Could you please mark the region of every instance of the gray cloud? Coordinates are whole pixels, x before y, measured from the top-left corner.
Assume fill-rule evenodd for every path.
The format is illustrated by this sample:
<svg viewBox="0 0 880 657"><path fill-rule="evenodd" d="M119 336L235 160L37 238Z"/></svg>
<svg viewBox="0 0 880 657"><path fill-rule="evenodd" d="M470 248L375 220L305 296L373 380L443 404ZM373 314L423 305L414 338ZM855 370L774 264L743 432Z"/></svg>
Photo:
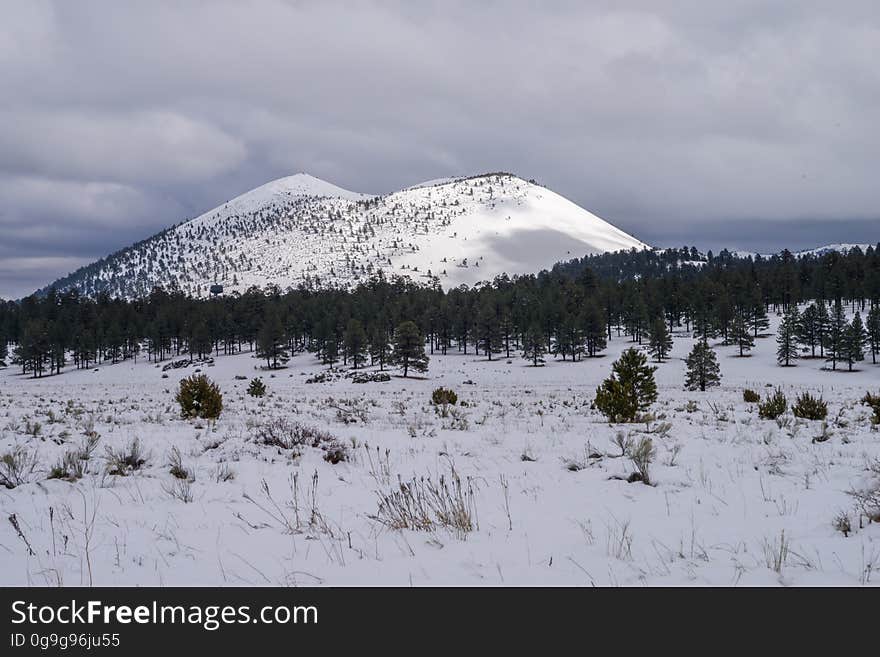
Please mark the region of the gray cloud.
<svg viewBox="0 0 880 657"><path fill-rule="evenodd" d="M872 0L831 3L809 0L706 2L700 0L559 2L361 2L341 4L296 1L84 2L0 1L0 296L19 296L82 264L276 177L304 170L356 191L387 192L428 178L502 169L533 177L641 238L658 244L742 248L776 247L809 236L816 241L877 241L875 163L880 137L874 125L880 100L880 71L874 62L880 41L880 11Z"/></svg>
<svg viewBox="0 0 880 657"><path fill-rule="evenodd" d="M72 177L91 180L111 180L142 185L173 181L197 183L221 174L240 164L246 153L244 145L218 128L174 112L163 111L119 113L79 109L75 111L31 111L24 117L13 111L0 114L0 123L17 125L17 130L0 134L0 167L11 172L65 178Z"/></svg>

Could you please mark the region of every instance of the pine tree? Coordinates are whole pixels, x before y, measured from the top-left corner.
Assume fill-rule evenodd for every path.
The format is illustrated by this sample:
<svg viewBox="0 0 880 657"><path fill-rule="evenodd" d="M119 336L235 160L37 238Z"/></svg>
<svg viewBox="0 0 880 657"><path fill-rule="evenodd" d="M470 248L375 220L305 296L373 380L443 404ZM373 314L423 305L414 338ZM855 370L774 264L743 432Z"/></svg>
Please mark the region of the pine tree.
<svg viewBox="0 0 880 657"><path fill-rule="evenodd" d="M274 369L278 368L278 361L284 354L284 329L279 315L274 305L269 305L262 324L257 333L257 357L266 359L268 369Z"/></svg>
<svg viewBox="0 0 880 657"><path fill-rule="evenodd" d="M504 347L501 326L494 304L487 302L481 309L478 315L476 328L477 342L478 349L482 349L487 356L489 361L492 361L492 353L501 351Z"/></svg>
<svg viewBox="0 0 880 657"><path fill-rule="evenodd" d="M122 348L124 340L122 329L118 322L114 320L110 324L105 337L105 343L104 360L109 359L114 365L122 357Z"/></svg>
<svg viewBox="0 0 880 657"><path fill-rule="evenodd" d="M73 348L73 355L75 364L78 368L85 369L89 367L91 363L96 360L96 350L94 334L91 330L83 329L77 336Z"/></svg>
<svg viewBox="0 0 880 657"><path fill-rule="evenodd" d="M769 329L769 321L764 303L759 300L761 299L756 299L753 303L749 315L749 325L753 333L753 337L757 338L759 334Z"/></svg>
<svg viewBox="0 0 880 657"><path fill-rule="evenodd" d="M845 342L845 337L848 324L846 320L844 309L839 299L835 305L828 323L825 342L826 356L826 361L832 362L832 370L836 370L837 361L844 360L846 347Z"/></svg>
<svg viewBox="0 0 880 657"><path fill-rule="evenodd" d="M20 365L23 373L30 373L35 377L42 377L51 347L48 334L48 330L45 321L41 319L34 319L27 322L24 327L13 362Z"/></svg>
<svg viewBox="0 0 880 657"><path fill-rule="evenodd" d="M594 301L588 301L584 307L582 318L583 324L583 330L582 334L586 348L586 352L589 357L594 357L606 348L606 328L604 314L598 304Z"/></svg>
<svg viewBox="0 0 880 657"><path fill-rule="evenodd" d="M204 358L206 355L210 355L212 348L212 342L210 333L207 324L202 318L196 324L193 329L189 342L190 357L191 361L194 354L200 359Z"/></svg>
<svg viewBox="0 0 880 657"><path fill-rule="evenodd" d="M416 324L411 321L405 321L398 325L394 333L393 340L394 346L390 362L403 368L403 375L406 379L409 370L412 369L418 372L427 372L429 359L425 352L424 340Z"/></svg>
<svg viewBox="0 0 880 657"><path fill-rule="evenodd" d="M371 364L378 362L380 371L383 371L385 364L389 362L391 351L389 336L384 324L380 323L374 326L370 336L370 343L369 348L371 360Z"/></svg>
<svg viewBox="0 0 880 657"><path fill-rule="evenodd" d="M726 290L722 290L715 304L715 319L716 333L721 335L725 346L730 344L730 329L735 316L735 309Z"/></svg>
<svg viewBox="0 0 880 657"><path fill-rule="evenodd" d="M367 345L367 336L360 321L356 319L352 319L348 322L344 336L344 344L347 358L352 358L353 368L356 370L366 357Z"/></svg>
<svg viewBox="0 0 880 657"><path fill-rule="evenodd" d="M171 350L171 343L170 338L165 331L158 319L149 324L145 332L147 337L148 353L150 357L157 361L164 360L166 352ZM88 360L89 349L94 347L93 338L90 345L89 338L85 335L81 335L78 342L77 351ZM88 367L88 361L84 366Z"/></svg>
<svg viewBox="0 0 880 657"><path fill-rule="evenodd" d="M648 313L647 308L642 296L633 292L626 301L623 312L625 326L627 331L632 337L633 341L641 345L644 330L648 322Z"/></svg>
<svg viewBox="0 0 880 657"><path fill-rule="evenodd" d="M513 320L510 312L506 308L502 308L500 320L500 330L501 338L506 356L510 360L512 347L511 340L513 338L514 328ZM516 345L513 345L514 350Z"/></svg>
<svg viewBox="0 0 880 657"><path fill-rule="evenodd" d="M800 317L796 304L791 304L780 325L777 334L777 361L780 365L789 366L791 362L799 357L797 336L800 323Z"/></svg>
<svg viewBox="0 0 880 657"><path fill-rule="evenodd" d="M582 330L582 318L571 315L566 318L561 329L566 334L565 341L568 346L573 361L578 361L582 357L584 350L584 340Z"/></svg>
<svg viewBox="0 0 880 657"><path fill-rule="evenodd" d="M738 347L740 357L744 357L754 346L754 342L744 309L740 308L733 322L731 329L731 341Z"/></svg>
<svg viewBox="0 0 880 657"><path fill-rule="evenodd" d="M857 362L864 360L864 346L867 340L866 332L859 312L856 312L851 323L846 327L842 342L842 348L839 359L847 363L849 371L852 371L853 365Z"/></svg>
<svg viewBox="0 0 880 657"><path fill-rule="evenodd" d="M285 348L289 356L293 356L297 353L298 343L300 337L301 317L298 312L296 314L292 308L288 307L284 309L285 313L282 322L284 329L284 336Z"/></svg>
<svg viewBox="0 0 880 657"><path fill-rule="evenodd" d="M67 342L70 329L66 324L57 320L50 324L49 331L50 350L49 353L49 361L50 375L54 368L55 374L60 374L62 367L66 364Z"/></svg>
<svg viewBox="0 0 880 657"><path fill-rule="evenodd" d="M815 351L817 346L821 343L821 334L818 308L814 302L804 310L800 317L797 332L797 337L800 342L810 347L812 359L816 357Z"/></svg>
<svg viewBox="0 0 880 657"><path fill-rule="evenodd" d="M712 308L706 299L699 295L692 303L690 312L693 324L693 337L705 340L715 337L716 333L715 327L716 323Z"/></svg>
<svg viewBox="0 0 880 657"><path fill-rule="evenodd" d="M526 333L523 340L523 358L532 361L533 366L543 365L544 361L543 357L546 352L544 341L544 337L538 325L534 323Z"/></svg>
<svg viewBox="0 0 880 657"><path fill-rule="evenodd" d="M868 313L865 329L866 328L867 339L872 359L872 363L877 364L877 354L880 353L880 304L875 304Z"/></svg>
<svg viewBox="0 0 880 657"><path fill-rule="evenodd" d="M473 333L472 318L467 309L459 308L454 328L457 341L460 349L463 347L465 355L467 353L468 343Z"/></svg>
<svg viewBox="0 0 880 657"><path fill-rule="evenodd" d="M816 305L817 310L816 315L816 325L820 350L820 358L826 357L824 352L827 347L830 324L830 320L826 304L820 299Z"/></svg>
<svg viewBox="0 0 880 657"><path fill-rule="evenodd" d="M666 323L662 317L657 317L651 325L650 330L649 352L655 357L658 362L662 362L672 349L673 343L673 339L667 327Z"/></svg>
<svg viewBox="0 0 880 657"><path fill-rule="evenodd" d="M647 356L633 348L629 348L623 352L618 360L612 364L613 373L596 389L595 407L608 418L610 422L631 422L636 420L639 413L645 411L657 398L657 391L654 376L655 367L647 365Z"/></svg>
<svg viewBox="0 0 880 657"><path fill-rule="evenodd" d="M339 349L340 345L335 333L331 333L325 340L323 344L322 355L322 363L328 365L331 370L339 360Z"/></svg>
<svg viewBox="0 0 880 657"><path fill-rule="evenodd" d="M564 323L559 322L555 329L553 343L551 353L557 357L561 355L564 362L568 355L572 354L571 333L567 331Z"/></svg>
<svg viewBox="0 0 880 657"><path fill-rule="evenodd" d="M709 387L720 385L720 370L716 355L706 340L698 340L686 360L687 372L685 386L688 390L699 390L703 392Z"/></svg>

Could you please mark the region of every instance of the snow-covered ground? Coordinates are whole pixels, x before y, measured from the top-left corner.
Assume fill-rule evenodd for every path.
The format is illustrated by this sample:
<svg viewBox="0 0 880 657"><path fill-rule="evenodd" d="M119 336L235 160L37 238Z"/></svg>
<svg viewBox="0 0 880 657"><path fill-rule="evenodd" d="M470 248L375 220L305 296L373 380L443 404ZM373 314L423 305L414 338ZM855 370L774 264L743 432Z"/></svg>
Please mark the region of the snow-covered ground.
<svg viewBox="0 0 880 657"><path fill-rule="evenodd" d="M724 384L708 394L683 390L684 358L693 340L678 334L672 359L658 367L659 399L652 424L609 426L590 406L596 385L609 373L611 362L630 343L616 338L603 358L531 368L520 358L493 360L463 354L434 355L426 378L359 384L346 379L307 384L306 379L324 369L307 354L297 355L286 369L267 374L250 354L219 358L204 369L223 389L225 410L215 426L180 419L173 399L178 380L196 368L171 370L167 379L153 363L119 364L37 380L21 378L13 368L0 371L0 454L20 445L38 458L31 482L0 492L0 585L363 585L525 584L576 585L708 584L729 585L877 585L880 581L880 524L860 526L849 490L872 483L868 465L880 458L880 434L869 422L869 409L858 402L867 390L880 390L880 366L864 365L853 374L821 371L822 361L808 359L789 369L775 366L773 337L759 340L751 358L735 358L733 347L718 347ZM472 490L473 532L393 530L376 520L380 497L414 476L450 483L453 469ZM829 403L828 441L815 442L823 423L794 419L788 411L781 422L759 419L754 405L742 402L745 386L763 393L779 383L791 401L800 390L821 393ZM347 445L352 459L334 465L322 459L322 449L287 450L258 443L259 426L279 418L320 429ZM633 469L613 440L620 433L651 437L658 453L651 469L654 486L622 481ZM90 430L101 436L82 479L74 483L45 477L63 453L80 445ZM107 474L105 449L122 449L138 438L147 456L141 469L126 477ZM174 447L194 477L191 503L179 500L168 463ZM456 390L462 402L453 416L441 417L429 403L431 391L441 385ZM247 377L261 374L270 392L262 401L246 396ZM840 513L848 514L854 530L846 537L832 525Z"/></svg>
<svg viewBox="0 0 880 657"><path fill-rule="evenodd" d="M825 255L831 252L847 253L849 251L858 248L863 252L874 245L866 243L832 243L810 249L791 252L795 257L799 258L807 256L818 257ZM760 256L766 259L778 255L782 252L772 253L762 253L739 250L733 252L734 255L741 258Z"/></svg>

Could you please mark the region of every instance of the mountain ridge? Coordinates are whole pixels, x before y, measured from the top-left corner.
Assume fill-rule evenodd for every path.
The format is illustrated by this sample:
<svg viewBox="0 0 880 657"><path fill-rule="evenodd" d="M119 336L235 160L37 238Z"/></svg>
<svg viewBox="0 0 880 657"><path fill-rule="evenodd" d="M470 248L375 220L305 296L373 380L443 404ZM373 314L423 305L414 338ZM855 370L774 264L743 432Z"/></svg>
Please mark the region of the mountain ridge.
<svg viewBox="0 0 880 657"><path fill-rule="evenodd" d="M533 273L573 256L649 246L551 190L506 172L429 180L388 194L376 195L350 191L302 172L265 183L189 220L179 223L81 268L43 288L134 298L148 294L156 286L179 289L193 296L205 296L216 283L229 292L274 283L283 288L300 284L346 286L360 282L379 272L441 283L445 288L491 279L504 272L509 275Z"/></svg>

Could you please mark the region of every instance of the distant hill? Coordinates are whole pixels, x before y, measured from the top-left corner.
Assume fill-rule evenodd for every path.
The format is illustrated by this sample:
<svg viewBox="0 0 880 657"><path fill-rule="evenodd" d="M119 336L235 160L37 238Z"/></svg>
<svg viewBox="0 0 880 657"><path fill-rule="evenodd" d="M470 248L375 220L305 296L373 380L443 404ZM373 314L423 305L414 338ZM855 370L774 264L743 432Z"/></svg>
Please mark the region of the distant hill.
<svg viewBox="0 0 880 657"><path fill-rule="evenodd" d="M237 197L197 217L166 230L78 270L46 287L64 290L75 288L88 296L103 292L129 299L147 294L156 286L176 288L194 296L207 296L212 285L223 285L224 292L243 291L254 285L277 284L281 289L303 283L322 285L351 285L380 271L424 281L435 279L445 288L493 279L496 275L530 273L551 267L556 262L593 253L648 248L646 244L548 189L505 172L430 181L382 196L351 192L304 173L275 180Z"/></svg>

